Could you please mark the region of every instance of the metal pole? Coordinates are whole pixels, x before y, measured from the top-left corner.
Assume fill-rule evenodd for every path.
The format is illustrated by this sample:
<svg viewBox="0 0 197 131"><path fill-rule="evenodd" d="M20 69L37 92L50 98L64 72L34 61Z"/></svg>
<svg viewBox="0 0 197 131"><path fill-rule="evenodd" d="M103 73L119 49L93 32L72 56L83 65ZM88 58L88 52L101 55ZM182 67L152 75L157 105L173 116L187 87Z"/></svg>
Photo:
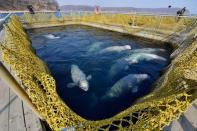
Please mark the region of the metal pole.
<svg viewBox="0 0 197 131"><path fill-rule="evenodd" d="M0 61L0 78L4 81L5 81L8 86L12 89L21 100L25 102L36 115L41 119L43 119L39 112L38 111L29 98L27 94L20 86L13 77L4 66Z"/></svg>
<svg viewBox="0 0 197 131"><path fill-rule="evenodd" d="M12 14L13 13L9 13L5 18L1 19L0 20L0 32L3 27L3 23L4 25L5 21L7 21Z"/></svg>

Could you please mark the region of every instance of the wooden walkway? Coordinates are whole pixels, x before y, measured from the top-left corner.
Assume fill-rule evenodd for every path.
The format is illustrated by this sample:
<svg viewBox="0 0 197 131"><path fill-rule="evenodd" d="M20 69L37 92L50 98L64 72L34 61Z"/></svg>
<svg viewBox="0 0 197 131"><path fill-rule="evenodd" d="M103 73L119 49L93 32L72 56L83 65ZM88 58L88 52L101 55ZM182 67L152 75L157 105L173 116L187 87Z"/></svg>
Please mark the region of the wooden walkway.
<svg viewBox="0 0 197 131"><path fill-rule="evenodd" d="M15 94L0 78L0 131L45 131L45 129L42 124L39 118L36 116L34 114Z"/></svg>

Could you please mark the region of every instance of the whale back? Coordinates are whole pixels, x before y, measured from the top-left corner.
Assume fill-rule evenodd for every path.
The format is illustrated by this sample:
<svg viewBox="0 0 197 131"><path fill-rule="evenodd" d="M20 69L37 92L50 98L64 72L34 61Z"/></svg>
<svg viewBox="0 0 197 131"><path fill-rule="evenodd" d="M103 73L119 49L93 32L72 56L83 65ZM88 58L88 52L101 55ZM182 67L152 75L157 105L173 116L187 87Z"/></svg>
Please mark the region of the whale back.
<svg viewBox="0 0 197 131"><path fill-rule="evenodd" d="M140 85L140 83L141 83L146 80L150 79L150 76L147 74L130 74L122 78L113 85L107 92L104 96L104 98L114 98L121 97L119 96L126 94L124 93L128 91L132 93L136 93L137 92Z"/></svg>

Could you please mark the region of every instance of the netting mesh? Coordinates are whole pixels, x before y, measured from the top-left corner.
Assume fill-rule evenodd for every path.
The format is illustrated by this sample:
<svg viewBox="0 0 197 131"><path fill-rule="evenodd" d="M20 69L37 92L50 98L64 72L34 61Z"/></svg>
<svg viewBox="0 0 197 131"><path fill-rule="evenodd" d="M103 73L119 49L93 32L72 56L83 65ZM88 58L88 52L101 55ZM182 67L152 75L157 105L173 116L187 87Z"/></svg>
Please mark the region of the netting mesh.
<svg viewBox="0 0 197 131"><path fill-rule="evenodd" d="M31 43L28 41L28 37L24 31L17 17L12 17L9 22L5 25L4 30L4 40L1 45L2 57L3 61L10 66L16 76L17 76L29 97L40 113L43 118L47 120L48 124L51 125L52 129L57 130L65 126L72 126L81 122L85 120L80 117L73 112L63 103L59 97L56 92L56 87L55 82L48 71L46 66L34 53L31 47Z"/></svg>
<svg viewBox="0 0 197 131"><path fill-rule="evenodd" d="M35 28L51 26L56 26L74 24L86 25L96 27L117 31L124 33L128 33L135 36L139 36L141 38L146 38L146 40L150 39L152 43L157 43L157 40L165 42L173 43L170 45L175 46L181 43L187 36L191 29L196 27L197 23L197 17L190 17L184 16L180 17L174 16L156 15L134 14L121 14L107 13L103 13L98 15L93 13L86 13L84 12L74 13L56 12L48 13L45 12L41 13L37 13L33 15L26 13L21 17L21 21L26 28Z"/></svg>
<svg viewBox="0 0 197 131"><path fill-rule="evenodd" d="M1 44L1 53L4 64L9 65L13 73L30 98L32 102L36 107L40 114L47 122L53 130L59 130L65 127L74 127L79 130L150 130L160 130L174 119L180 116L183 113L193 100L197 98L197 42L195 41L171 63L171 67L159 81L162 84L158 84L155 91L153 91L148 95L139 100L132 106L111 118L97 121L89 121L84 119L73 112L59 97L56 91L56 86L55 81L48 70L46 65L35 54L27 35L24 30L18 18L13 15L10 20L4 27L4 38Z"/></svg>
<svg viewBox="0 0 197 131"><path fill-rule="evenodd" d="M126 27L124 29L128 30L129 28L127 27L136 27L131 30L137 31L143 29L143 30L148 29L146 30L151 29L156 31L174 33L172 32L177 32L182 30L197 21L195 17L181 17L181 18L173 16L150 15L127 14L117 14L103 13L99 15L96 15L92 13L67 13L67 14L63 12L59 13L59 17L56 17L57 13L46 13L42 12L44 13L37 13L34 15L28 14L30 13L25 13L21 18L24 23L30 26L38 25L49 24L60 24L71 21L74 22L88 22L100 24L113 25L122 27Z"/></svg>

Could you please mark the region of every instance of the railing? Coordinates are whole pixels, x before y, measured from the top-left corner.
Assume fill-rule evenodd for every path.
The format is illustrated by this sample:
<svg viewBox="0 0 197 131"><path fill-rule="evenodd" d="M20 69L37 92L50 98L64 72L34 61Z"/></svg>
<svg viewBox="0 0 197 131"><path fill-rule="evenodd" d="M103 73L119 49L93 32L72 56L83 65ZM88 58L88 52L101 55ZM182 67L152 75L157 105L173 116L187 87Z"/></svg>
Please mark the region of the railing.
<svg viewBox="0 0 197 131"><path fill-rule="evenodd" d="M101 23L109 23L110 21L110 24L114 23L116 20L116 23L114 24L127 25L138 26L143 27L143 26L158 29L162 29L169 30L169 28L172 29L172 24L173 24L180 27L174 27L173 25L173 28L177 28L177 29L182 26L187 26L188 23L189 25L191 21L197 19L197 16L185 16L167 15L151 14L131 13L121 13L118 15L114 13L106 12L101 12L103 13L99 15L95 15L93 14L95 13L86 11L80 12L62 12L48 11L46 12L38 11L34 13L36 14L31 16L34 17L35 18L41 16L41 14L44 14L46 16L43 18L36 19L36 21L28 21L26 18L26 21L30 23L36 22L43 21L44 18L49 21L51 16L55 16L58 21L58 19L60 20L64 19L65 20L68 18L77 18L81 20L87 19L91 18L92 21L98 23L98 21L95 19L99 19L100 24ZM10 12L11 13L22 18L25 16L30 15L27 11L19 12L21 11L17 11L13 12L14 11ZM7 15L9 13L7 12L0 12L0 19L1 19Z"/></svg>
<svg viewBox="0 0 197 131"><path fill-rule="evenodd" d="M77 19L81 21L89 21L98 23L113 24L118 24L122 26L131 26L146 27L153 28L158 30L159 29L171 30L176 31L174 28L179 29L177 30L181 29L189 24L193 21L197 19L197 17L195 16L185 16L165 15L157 15L149 14L129 13L122 13L117 15L117 14L106 12L101 13L103 14L97 15L96 15L92 12L38 12L34 15L32 15L26 16L29 14L25 12L23 16L25 17L24 20L29 23L36 23L50 21L52 22L51 18L52 16L56 16L55 17L53 22L57 21L64 21L72 19L72 20Z"/></svg>
<svg viewBox="0 0 197 131"><path fill-rule="evenodd" d="M3 15L1 16L0 14L0 30L1 30L3 25L9 18L12 14L10 12L9 14Z"/></svg>
<svg viewBox="0 0 197 131"><path fill-rule="evenodd" d="M145 36L148 37L153 40L158 39L162 41L167 41L171 43L176 43L177 39L181 39L177 42L182 43L185 39L189 33L182 33L186 31L188 32L193 28L190 28L196 26L197 21L197 17L195 16L186 16L164 15L159 15L131 13L126 13L116 14L107 12L103 12L100 14L95 14L92 12L38 12L33 15L26 13L20 17L22 23L28 27L36 27L36 26L40 27L45 26L62 25L66 24L70 22L77 22L81 24L85 22L85 23L89 23L93 24L119 27L129 33L134 35L137 34L141 36ZM190 27L189 31L187 27Z"/></svg>

